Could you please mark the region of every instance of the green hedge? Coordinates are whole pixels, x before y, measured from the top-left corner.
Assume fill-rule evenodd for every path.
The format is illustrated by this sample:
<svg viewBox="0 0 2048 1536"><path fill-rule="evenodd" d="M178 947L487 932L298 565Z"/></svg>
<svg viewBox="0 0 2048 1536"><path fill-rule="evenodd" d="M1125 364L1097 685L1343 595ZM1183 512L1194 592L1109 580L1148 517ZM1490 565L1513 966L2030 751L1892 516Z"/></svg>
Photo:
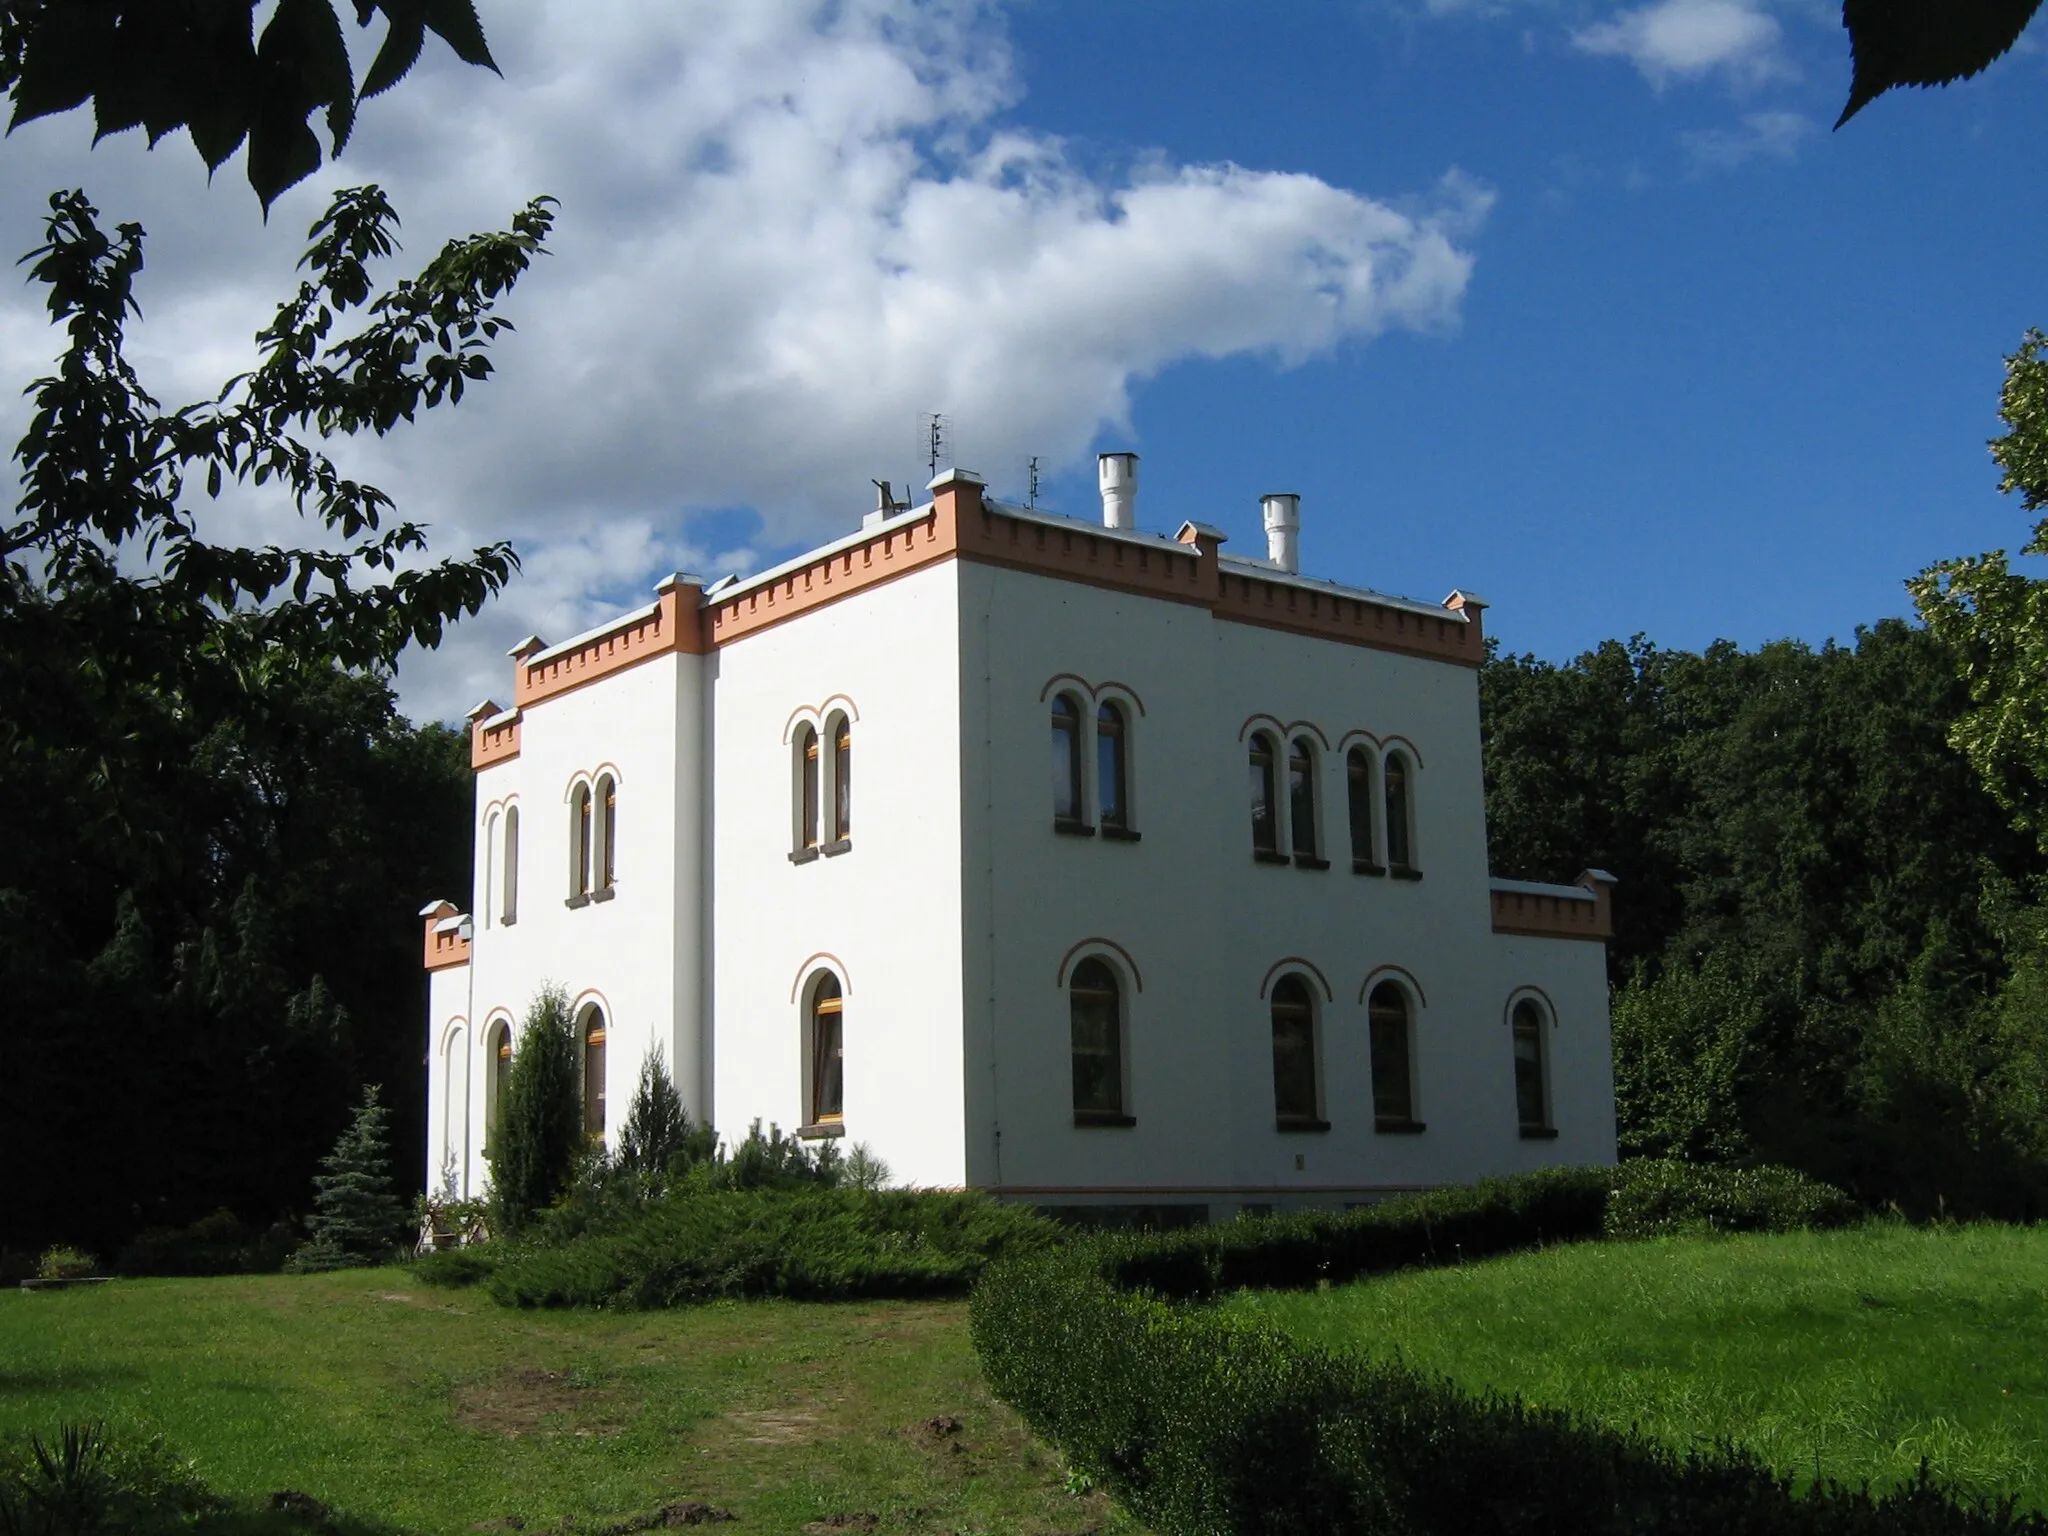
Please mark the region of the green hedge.
<svg viewBox="0 0 2048 1536"><path fill-rule="evenodd" d="M991 1258L1047 1250L1060 1241L1059 1229L1039 1215L973 1195L898 1192L745 1190L691 1193L649 1205L627 1219L552 1247L460 1250L422 1260L420 1278L442 1284L481 1282L493 1299L508 1305L660 1308L733 1297L776 1296L812 1300L964 1294Z"/></svg>
<svg viewBox="0 0 2048 1536"><path fill-rule="evenodd" d="M1256 1532L1630 1536L1693 1531L1758 1536L1976 1536L1980 1533L2048 1533L2048 1520L1954 1501L1925 1480L1880 1498L1829 1484L1795 1496L1790 1483L1735 1447L1681 1458L1638 1435L1622 1434L1496 1396L1475 1397L1396 1365L1308 1349L1255 1322L1166 1302L1110 1283L1103 1256L1080 1244L1073 1250L995 1264L974 1291L971 1333L991 1387L1081 1471L1111 1489L1142 1521L1187 1536Z"/></svg>
<svg viewBox="0 0 2048 1536"><path fill-rule="evenodd" d="M973 1291L972 1336L991 1387L1081 1471L1114 1491L1143 1521L1176 1533L1361 1532L1425 1536L1494 1532L1612 1535L1691 1530L1775 1536L1941 1536L2003 1532L2048 1536L2048 1519L1955 1500L1926 1479L1880 1498L1831 1484L1794 1495L1791 1482L1733 1446L1682 1458L1656 1443L1493 1395L1478 1398L1394 1364L1314 1350L1254 1321L1187 1304L1242 1286L1290 1287L1501 1254L1549 1242L1694 1230L1778 1230L1839 1223L1855 1213L1846 1195L1783 1169L1734 1170L1639 1162L1618 1168L1559 1169L1397 1199L1341 1214L1307 1212L1184 1231L1103 1235L994 1265Z"/></svg>
<svg viewBox="0 0 2048 1536"><path fill-rule="evenodd" d="M1788 1168L1773 1166L1741 1168L1651 1159L1628 1160L1613 1170L1613 1189L1607 1207L1605 1231L1611 1237L1647 1237L1697 1232L1777 1232L1841 1226L1862 1214L1853 1199L1843 1191Z"/></svg>

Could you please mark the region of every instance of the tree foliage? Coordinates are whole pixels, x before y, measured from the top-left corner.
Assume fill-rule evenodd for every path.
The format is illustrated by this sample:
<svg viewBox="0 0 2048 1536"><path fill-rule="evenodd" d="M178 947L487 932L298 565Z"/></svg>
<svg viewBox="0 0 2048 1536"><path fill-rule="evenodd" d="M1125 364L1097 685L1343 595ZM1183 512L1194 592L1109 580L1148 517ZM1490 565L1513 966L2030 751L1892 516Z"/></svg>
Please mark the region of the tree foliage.
<svg viewBox="0 0 2048 1536"><path fill-rule="evenodd" d="M1859 633L1854 647L1776 642L1746 653L1724 642L1696 654L1612 641L1562 666L1516 657L1490 659L1480 678L1491 856L1501 874L1565 881L1591 863L1621 875L1612 963L1619 1137L1625 1153L1784 1162L1878 1202L2023 1214L2048 1202L2048 1148L2020 1133L2035 1102L2048 1013L2032 1011L2030 939L2048 861L1991 796L1948 736L1971 706L1954 653L1940 635L1890 619Z"/></svg>
<svg viewBox="0 0 2048 1536"><path fill-rule="evenodd" d="M1843 0L1843 24L1850 34L1853 65L1852 85L1837 128L1883 92L1899 86L1938 86L1976 75L2010 49L2037 10L2042 0Z"/></svg>
<svg viewBox="0 0 2048 1536"><path fill-rule="evenodd" d="M334 0L277 0L259 36L255 27L258 0L0 0L0 84L12 102L10 127L92 103L96 139L140 126L152 145L184 127L211 172L247 141L247 178L267 211L277 196L321 166L323 150L309 119L322 111L334 156L349 139L359 102L393 86L411 70L430 30L466 62L497 71L471 0L352 0L358 24L367 28L380 14L386 25L383 42L358 88Z"/></svg>
<svg viewBox="0 0 2048 1536"><path fill-rule="evenodd" d="M0 985L27 1026L0 1034L0 1164L64 1169L64 1178L26 1181L0 1209L0 1243L33 1247L61 1237L113 1250L139 1227L178 1227L225 1206L258 1223L303 1202L308 1179L363 1080L398 1084L393 1119L407 1145L423 1143L416 1031L424 1001L415 930L392 917L468 880L469 762L460 733L399 718L385 668L406 643L432 641L501 586L516 564L502 544L430 565L419 526L393 519L391 498L344 475L317 441L330 434L389 430L487 376L495 306L530 261L549 225L545 203L530 205L510 232L451 242L420 275L378 292L371 268L394 247L395 216L379 192L344 192L313 230L305 280L259 339L260 363L208 401L166 412L124 357L143 253L140 228L106 230L81 194L59 194L32 266L66 342L54 371L31 386L33 413L19 448L20 503L0 525L0 800L18 809L0 849ZM319 531L301 547L242 548L207 538L204 507L230 483L279 488Z"/></svg>
<svg viewBox="0 0 2048 1536"><path fill-rule="evenodd" d="M1935 564L1907 584L1925 624L1954 652L1967 688L1970 707L1954 722L1950 739L1978 771L1994 798L2048 847L2048 583L2013 570L2004 550ZM2009 431L1990 445L2002 470L2001 491L2018 494L2029 513L2048 509L2048 336L2030 329L2020 349L2007 358L2000 410ZM2048 518L2041 518L2021 554L2048 555Z"/></svg>
<svg viewBox="0 0 2048 1536"><path fill-rule="evenodd" d="M515 1042L505 1104L489 1156L491 1171L492 1232L502 1236L514 1235L568 1190L584 1147L577 1043L567 995L558 985L546 984L533 999Z"/></svg>

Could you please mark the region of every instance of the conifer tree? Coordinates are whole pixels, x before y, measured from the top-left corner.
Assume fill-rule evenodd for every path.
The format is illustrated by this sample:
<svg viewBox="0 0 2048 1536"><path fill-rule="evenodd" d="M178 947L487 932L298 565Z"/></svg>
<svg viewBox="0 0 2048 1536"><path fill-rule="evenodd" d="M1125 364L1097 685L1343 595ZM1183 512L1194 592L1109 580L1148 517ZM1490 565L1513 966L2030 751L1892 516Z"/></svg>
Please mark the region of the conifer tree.
<svg viewBox="0 0 2048 1536"><path fill-rule="evenodd" d="M657 1184L680 1165L708 1161L716 1150L716 1133L711 1128L694 1126L668 1071L661 1046L657 1043L644 1059L630 1111L620 1133L617 1163L621 1170Z"/></svg>
<svg viewBox="0 0 2048 1536"><path fill-rule="evenodd" d="M320 1270L388 1262L410 1237L410 1219L391 1187L388 1140L388 1109L380 1103L380 1086L369 1084L350 1124L322 1163L323 1172L315 1176L315 1211L309 1222L311 1239L292 1258L294 1270Z"/></svg>
<svg viewBox="0 0 2048 1536"><path fill-rule="evenodd" d="M536 1212L546 1209L568 1187L584 1144L575 1030L567 995L558 985L545 984L532 1002L515 1044L503 1114L489 1158L491 1166L491 1231L498 1236L514 1236Z"/></svg>

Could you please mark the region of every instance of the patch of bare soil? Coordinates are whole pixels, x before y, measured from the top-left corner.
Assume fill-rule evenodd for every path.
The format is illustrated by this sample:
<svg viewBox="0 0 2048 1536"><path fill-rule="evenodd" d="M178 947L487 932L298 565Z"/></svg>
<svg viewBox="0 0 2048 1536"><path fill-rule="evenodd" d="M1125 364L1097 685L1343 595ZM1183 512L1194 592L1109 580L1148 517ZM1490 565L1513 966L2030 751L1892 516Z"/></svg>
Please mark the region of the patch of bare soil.
<svg viewBox="0 0 2048 1536"><path fill-rule="evenodd" d="M728 1416L739 1432L738 1438L747 1443L773 1445L802 1443L820 1438L829 1432L819 1412L810 1407L790 1405L771 1409L736 1411Z"/></svg>
<svg viewBox="0 0 2048 1536"><path fill-rule="evenodd" d="M822 1519L806 1523L802 1528L807 1536L835 1536L844 1532L875 1532L881 1527L881 1518L870 1511L829 1516Z"/></svg>
<svg viewBox="0 0 2048 1536"><path fill-rule="evenodd" d="M464 1427L513 1438L535 1434L610 1435L620 1432L625 1415L609 1392L577 1379L572 1373L533 1368L505 1370L489 1380L460 1386L455 1393L455 1421Z"/></svg>

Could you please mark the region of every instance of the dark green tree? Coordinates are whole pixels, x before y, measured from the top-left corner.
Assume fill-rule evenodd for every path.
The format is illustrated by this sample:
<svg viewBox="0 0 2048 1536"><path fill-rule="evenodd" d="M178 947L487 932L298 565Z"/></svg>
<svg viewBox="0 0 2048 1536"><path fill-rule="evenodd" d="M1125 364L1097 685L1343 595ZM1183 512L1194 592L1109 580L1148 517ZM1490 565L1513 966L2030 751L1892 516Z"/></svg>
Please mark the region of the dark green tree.
<svg viewBox="0 0 2048 1536"><path fill-rule="evenodd" d="M568 1188L585 1147L575 1029L566 992L552 983L544 985L530 1006L516 1040L503 1112L489 1156L491 1168L491 1230L500 1237L514 1236L538 1213L554 1203Z"/></svg>
<svg viewBox="0 0 2048 1536"><path fill-rule="evenodd" d="M308 1223L311 1240L292 1257L294 1269L319 1270L385 1263L401 1252L413 1234L407 1209L394 1193L390 1172L388 1112L379 1101L379 1087L367 1085L351 1123L321 1163L322 1172L314 1178L314 1212Z"/></svg>
<svg viewBox="0 0 2048 1536"><path fill-rule="evenodd" d="M281 192L319 168L323 151L309 118L322 111L334 156L342 153L360 102L398 83L417 60L430 30L466 62L496 71L471 0L352 0L356 19L365 28L380 14L387 25L383 43L358 88L349 59L341 20L333 0L279 0L258 36L255 26L257 0L0 0L0 82L13 106L9 127L92 103L96 139L139 126L152 145L184 127L211 172L247 141L247 176L266 210Z"/></svg>
<svg viewBox="0 0 2048 1536"><path fill-rule="evenodd" d="M692 1124L667 1069L663 1051L658 1044L644 1057L630 1110L620 1132L616 1162L622 1172L646 1180L659 1180L681 1164L704 1163L714 1155L718 1140L714 1129Z"/></svg>

